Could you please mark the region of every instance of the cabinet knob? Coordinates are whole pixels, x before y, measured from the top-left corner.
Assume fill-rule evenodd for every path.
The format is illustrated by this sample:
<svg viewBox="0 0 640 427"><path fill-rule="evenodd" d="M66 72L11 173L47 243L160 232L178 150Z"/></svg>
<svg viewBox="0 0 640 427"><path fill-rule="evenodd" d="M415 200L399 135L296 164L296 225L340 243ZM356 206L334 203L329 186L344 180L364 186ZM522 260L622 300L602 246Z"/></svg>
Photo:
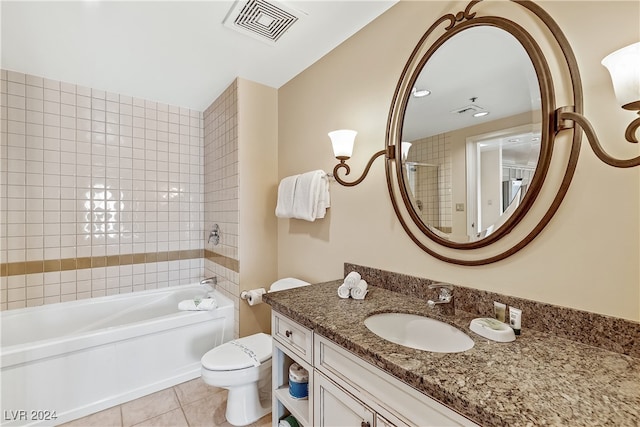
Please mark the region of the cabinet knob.
<svg viewBox="0 0 640 427"><path fill-rule="evenodd" d="M368 422L362 421L361 423L361 427L371 427L370 422L366 421Z"/></svg>
<svg viewBox="0 0 640 427"><path fill-rule="evenodd" d="M286 330L285 333L286 337L291 337L293 333L292 331L288 330Z"/></svg>

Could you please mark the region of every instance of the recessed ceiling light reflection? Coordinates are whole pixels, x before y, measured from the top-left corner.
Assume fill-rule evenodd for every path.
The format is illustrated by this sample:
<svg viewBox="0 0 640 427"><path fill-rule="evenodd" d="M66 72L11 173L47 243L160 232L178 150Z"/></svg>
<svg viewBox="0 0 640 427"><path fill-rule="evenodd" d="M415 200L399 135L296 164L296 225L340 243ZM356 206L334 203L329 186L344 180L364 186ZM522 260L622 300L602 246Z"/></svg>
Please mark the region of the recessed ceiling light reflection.
<svg viewBox="0 0 640 427"><path fill-rule="evenodd" d="M426 89L417 89L415 86L412 90L412 93L414 97L419 98L427 96L431 94L431 91L430 91Z"/></svg>

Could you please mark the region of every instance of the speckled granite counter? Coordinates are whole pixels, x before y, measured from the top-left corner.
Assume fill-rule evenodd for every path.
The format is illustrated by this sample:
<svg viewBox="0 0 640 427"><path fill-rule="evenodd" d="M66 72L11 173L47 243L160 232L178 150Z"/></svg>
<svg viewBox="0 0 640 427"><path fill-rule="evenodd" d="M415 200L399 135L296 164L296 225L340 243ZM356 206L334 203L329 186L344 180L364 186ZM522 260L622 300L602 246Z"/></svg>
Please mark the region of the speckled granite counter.
<svg viewBox="0 0 640 427"><path fill-rule="evenodd" d="M341 281L334 281L265 295L264 299L272 308L333 341L408 384L482 425L527 426L549 425L554 426L584 426L591 425L638 426L640 422L640 359L583 344L537 331L525 330L513 343L496 343L483 338L470 331L468 325L473 315L460 311L452 318L444 317L429 309L424 301L371 285L366 300L339 299L336 290ZM442 354L411 349L381 339L364 327L364 318L380 312L401 312L425 315L453 324L468 334L476 342L472 349L462 353Z"/></svg>

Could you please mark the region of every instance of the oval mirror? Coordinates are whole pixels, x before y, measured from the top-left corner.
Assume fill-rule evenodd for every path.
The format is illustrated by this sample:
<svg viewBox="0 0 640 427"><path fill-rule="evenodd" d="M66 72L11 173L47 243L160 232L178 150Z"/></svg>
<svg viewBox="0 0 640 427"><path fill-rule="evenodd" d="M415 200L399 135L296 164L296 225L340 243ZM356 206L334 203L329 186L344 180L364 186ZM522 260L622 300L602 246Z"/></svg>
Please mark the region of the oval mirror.
<svg viewBox="0 0 640 427"><path fill-rule="evenodd" d="M430 26L411 54L401 74L391 104L386 135L386 164L387 184L393 207L403 229L416 244L427 253L443 261L468 266L489 264L509 257L529 244L549 222L562 202L572 178L580 149L581 134L577 132L566 133L560 149L555 148L556 134L573 126L561 118L561 111L582 112L581 84L574 54L554 20L540 7L531 1L487 2L472 0L463 11L443 15ZM557 109L555 97L555 87L570 91L562 96L570 105ZM551 168L554 180L546 180ZM554 77L561 83L554 87Z"/></svg>
<svg viewBox="0 0 640 427"><path fill-rule="evenodd" d="M431 54L417 74L407 101L401 132L402 150L402 175L404 187L420 225L443 240L465 243L481 240L496 232L518 209L532 183L540 153L542 115L540 86L532 60L522 44L510 33L500 28L485 25L467 28L449 38Z"/></svg>

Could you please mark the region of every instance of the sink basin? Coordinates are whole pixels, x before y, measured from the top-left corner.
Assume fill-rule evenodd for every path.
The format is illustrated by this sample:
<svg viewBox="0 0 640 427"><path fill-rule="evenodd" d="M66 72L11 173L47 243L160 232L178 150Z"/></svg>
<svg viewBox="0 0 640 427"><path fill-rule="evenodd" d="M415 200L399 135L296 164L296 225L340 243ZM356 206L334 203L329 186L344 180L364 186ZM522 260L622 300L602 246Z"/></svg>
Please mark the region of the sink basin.
<svg viewBox="0 0 640 427"><path fill-rule="evenodd" d="M462 352L470 349L474 346L474 342L468 335L456 328L446 323L430 318L413 314L399 313L383 313L370 316L364 320L365 325L370 331L384 339L403 346L426 351L442 353L451 353Z"/></svg>

